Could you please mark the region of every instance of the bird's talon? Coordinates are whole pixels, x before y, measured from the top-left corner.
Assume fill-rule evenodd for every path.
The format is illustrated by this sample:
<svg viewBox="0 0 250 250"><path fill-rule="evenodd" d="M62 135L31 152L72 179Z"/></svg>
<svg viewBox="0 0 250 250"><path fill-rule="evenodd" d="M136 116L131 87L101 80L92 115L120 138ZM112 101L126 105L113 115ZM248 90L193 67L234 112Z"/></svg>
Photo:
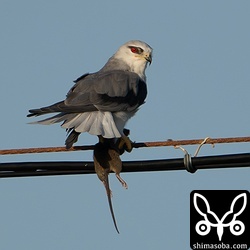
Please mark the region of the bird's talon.
<svg viewBox="0 0 250 250"><path fill-rule="evenodd" d="M122 151L125 150L128 152L131 152L133 147L132 146L132 141L128 138L130 137L124 136L120 138L118 145L118 149Z"/></svg>

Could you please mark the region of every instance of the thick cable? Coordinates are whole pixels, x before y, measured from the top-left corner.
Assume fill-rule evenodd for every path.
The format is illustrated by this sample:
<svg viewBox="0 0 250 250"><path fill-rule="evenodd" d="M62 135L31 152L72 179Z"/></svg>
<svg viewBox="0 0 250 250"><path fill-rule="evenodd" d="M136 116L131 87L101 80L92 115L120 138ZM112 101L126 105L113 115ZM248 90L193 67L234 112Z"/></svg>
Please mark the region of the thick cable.
<svg viewBox="0 0 250 250"><path fill-rule="evenodd" d="M87 161L89 162L26 162L0 163L0 178L15 177L41 176L56 175L63 175L86 174L91 174L95 173L94 168L93 162ZM250 153L243 153L245 154L240 154L220 155L214 156L192 157L191 161L192 163L192 167L199 170L204 169L229 168L235 168L250 167ZM178 158L176 159L150 160L144 161L127 161L123 162L123 168L122 172L140 172L163 171L186 170L186 167L184 163L183 158Z"/></svg>

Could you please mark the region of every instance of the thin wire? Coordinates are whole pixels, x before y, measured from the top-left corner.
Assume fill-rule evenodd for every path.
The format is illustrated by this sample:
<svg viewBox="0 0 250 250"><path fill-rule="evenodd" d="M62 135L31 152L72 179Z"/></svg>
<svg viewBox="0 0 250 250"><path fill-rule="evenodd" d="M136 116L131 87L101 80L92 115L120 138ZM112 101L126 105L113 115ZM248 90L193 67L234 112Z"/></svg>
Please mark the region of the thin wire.
<svg viewBox="0 0 250 250"><path fill-rule="evenodd" d="M206 145L207 140L208 142L209 137L206 137L201 143L198 147L196 151L195 152L194 156L195 158L198 154L201 148L205 143ZM214 145L213 144L213 146L214 146Z"/></svg>
<svg viewBox="0 0 250 250"><path fill-rule="evenodd" d="M6 149L0 150L0 155L20 154L41 153L62 152L67 152L83 150L92 150L94 149L94 145L89 145L85 146L75 146L70 149L66 149L65 147L54 147L38 148L34 148L12 149ZM146 142L132 143L133 148L154 147L171 146L190 145L194 145L203 143L204 139L179 140L172 140L171 139L164 141ZM233 137L229 138L208 138L205 143L206 144L213 144L211 145L222 143L231 143L250 142L250 137Z"/></svg>

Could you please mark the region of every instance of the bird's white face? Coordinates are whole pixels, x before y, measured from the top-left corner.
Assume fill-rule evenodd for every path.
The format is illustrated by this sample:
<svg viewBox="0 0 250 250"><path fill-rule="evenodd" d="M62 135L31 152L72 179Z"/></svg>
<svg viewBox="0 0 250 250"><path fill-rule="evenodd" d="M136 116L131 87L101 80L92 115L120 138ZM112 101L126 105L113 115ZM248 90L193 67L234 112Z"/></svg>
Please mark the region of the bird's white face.
<svg viewBox="0 0 250 250"><path fill-rule="evenodd" d="M141 78L145 80L146 79L145 75L145 71L148 61L151 65L152 59L152 53L153 49L147 44L141 41L135 40L126 43L120 47L114 56L119 59L124 61L124 62L130 66L131 71L132 71L138 74Z"/></svg>

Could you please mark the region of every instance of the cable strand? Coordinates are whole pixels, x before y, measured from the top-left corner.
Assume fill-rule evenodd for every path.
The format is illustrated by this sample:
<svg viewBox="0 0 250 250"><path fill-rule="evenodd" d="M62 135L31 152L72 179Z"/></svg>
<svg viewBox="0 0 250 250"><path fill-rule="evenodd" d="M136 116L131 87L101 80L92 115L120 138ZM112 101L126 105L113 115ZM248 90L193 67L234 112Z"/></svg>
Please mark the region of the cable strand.
<svg viewBox="0 0 250 250"><path fill-rule="evenodd" d="M12 149L6 149L0 150L0 155L26 154L41 153L67 152L78 151L88 150L92 150L94 149L94 145L87 145L85 146L75 146L69 149L67 149L64 147L56 147L34 148ZM193 145L200 144L205 140L203 139L179 140L172 140L170 139L165 141L145 142L135 142L132 144L133 148L155 147L172 146L189 145ZM233 137L229 138L208 138L205 143L206 144L213 144L211 145L222 143L237 143L250 142L250 137Z"/></svg>

